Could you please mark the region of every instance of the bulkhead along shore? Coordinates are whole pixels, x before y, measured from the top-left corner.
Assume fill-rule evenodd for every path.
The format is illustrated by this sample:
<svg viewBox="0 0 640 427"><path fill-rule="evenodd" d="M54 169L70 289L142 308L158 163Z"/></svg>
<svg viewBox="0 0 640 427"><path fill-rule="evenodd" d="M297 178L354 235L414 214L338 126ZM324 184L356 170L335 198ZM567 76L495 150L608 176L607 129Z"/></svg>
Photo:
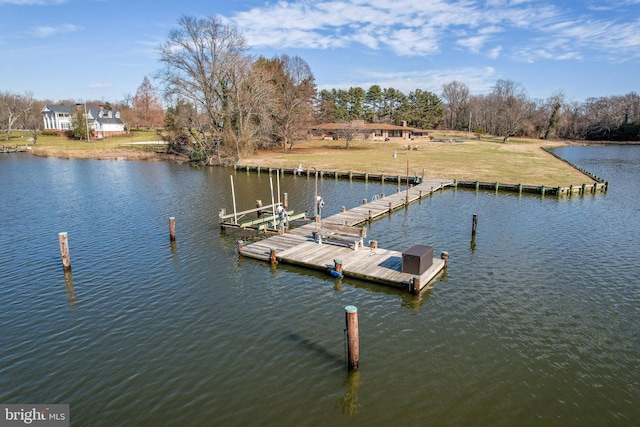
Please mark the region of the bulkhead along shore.
<svg viewBox="0 0 640 427"><path fill-rule="evenodd" d="M286 149L281 148L263 149L244 156L236 162L234 166L257 169L304 169L335 172L345 176L349 174L368 174L389 177L424 177L476 183L479 188L485 188L490 185L518 190L519 185L524 187L567 188L579 189L596 184L605 184L605 180L595 176L555 156L552 151L555 147L580 144L573 141L552 141L512 138L506 144L502 138L484 136L480 138L463 132L435 131L430 138L396 141L358 140L350 141L348 149L343 140L307 140L298 142ZM36 146L16 139L17 152L24 151L34 155L67 158L88 158L104 160L132 160L190 162L186 157L168 152L167 146L156 132L145 132L141 131L125 136L88 142L71 140L63 137L40 137Z"/></svg>

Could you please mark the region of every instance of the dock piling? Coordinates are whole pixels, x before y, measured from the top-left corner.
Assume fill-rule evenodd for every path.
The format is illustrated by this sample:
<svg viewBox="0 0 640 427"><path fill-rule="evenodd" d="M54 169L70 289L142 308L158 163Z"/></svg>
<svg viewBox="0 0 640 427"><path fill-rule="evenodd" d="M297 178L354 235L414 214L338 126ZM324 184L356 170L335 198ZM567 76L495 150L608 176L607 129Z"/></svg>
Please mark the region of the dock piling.
<svg viewBox="0 0 640 427"><path fill-rule="evenodd" d="M476 231L477 227L478 218L477 214L473 214L472 225L472 237L476 235Z"/></svg>
<svg viewBox="0 0 640 427"><path fill-rule="evenodd" d="M358 369L359 365L359 342L358 319L357 307L350 305L345 307L346 335L347 333L347 355L348 363L347 361L348 370Z"/></svg>
<svg viewBox="0 0 640 427"><path fill-rule="evenodd" d="M175 242L176 240L175 221L175 217L170 217L169 220L169 226L170 242Z"/></svg>
<svg viewBox="0 0 640 427"><path fill-rule="evenodd" d="M60 232L59 235L59 244L63 267L64 272L72 272L71 266L69 250L68 241L68 237L67 232Z"/></svg>
<svg viewBox="0 0 640 427"><path fill-rule="evenodd" d="M444 268L446 269L448 266L449 255L448 252L444 251L441 254L441 259L444 260Z"/></svg>

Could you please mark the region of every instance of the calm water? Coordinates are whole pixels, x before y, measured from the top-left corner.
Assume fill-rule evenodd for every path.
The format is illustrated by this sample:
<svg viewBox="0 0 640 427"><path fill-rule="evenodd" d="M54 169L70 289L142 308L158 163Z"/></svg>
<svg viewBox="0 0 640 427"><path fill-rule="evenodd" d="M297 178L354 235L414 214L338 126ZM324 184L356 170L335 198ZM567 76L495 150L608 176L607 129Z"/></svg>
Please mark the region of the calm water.
<svg viewBox="0 0 640 427"><path fill-rule="evenodd" d="M268 264L236 256L235 241L252 235L219 231L217 209L232 208L228 169L141 162L44 159L21 155L0 155L0 307L0 403L70 403L73 426L157 425L280 425L592 426L640 424L640 221L640 147L608 147L574 147L558 150L562 156L611 182L608 194L564 199L450 189L372 224L367 235L381 246L402 251L415 244L427 244L450 253L449 269L430 291L417 297L367 283L282 265L272 270ZM376 194L395 192L396 186L323 179L318 186L328 215L356 205ZM358 306L361 350L360 370L350 375L346 373L344 349L344 306ZM271 203L269 176L239 173L234 176L239 210L254 207L256 198ZM315 182L287 176L280 183L295 211L311 210ZM58 245L58 232L68 232L73 276L63 274ZM168 217L176 216L177 244L168 243ZM473 246L470 237L472 214L479 215L478 233Z"/></svg>

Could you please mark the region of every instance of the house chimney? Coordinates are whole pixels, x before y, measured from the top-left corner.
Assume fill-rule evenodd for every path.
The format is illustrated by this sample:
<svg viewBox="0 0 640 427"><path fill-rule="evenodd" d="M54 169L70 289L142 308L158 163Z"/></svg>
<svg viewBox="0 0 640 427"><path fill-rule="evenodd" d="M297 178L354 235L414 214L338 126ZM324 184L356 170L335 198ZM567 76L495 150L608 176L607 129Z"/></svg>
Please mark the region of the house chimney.
<svg viewBox="0 0 640 427"><path fill-rule="evenodd" d="M407 127L407 122L406 120L402 120L401 122L401 126L403 127Z"/></svg>

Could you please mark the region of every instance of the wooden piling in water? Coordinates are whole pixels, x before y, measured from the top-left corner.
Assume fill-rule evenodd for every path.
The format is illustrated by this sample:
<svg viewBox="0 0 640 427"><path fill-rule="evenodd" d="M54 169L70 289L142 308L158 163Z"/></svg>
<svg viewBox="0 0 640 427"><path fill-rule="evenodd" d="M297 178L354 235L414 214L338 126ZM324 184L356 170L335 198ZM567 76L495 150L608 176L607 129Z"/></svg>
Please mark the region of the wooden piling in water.
<svg viewBox="0 0 640 427"><path fill-rule="evenodd" d="M378 247L378 241L376 240L370 240L369 245L370 243L370 248L373 249L377 249Z"/></svg>
<svg viewBox="0 0 640 427"><path fill-rule="evenodd" d="M334 270L341 275L342 275L342 260L340 259L334 259Z"/></svg>
<svg viewBox="0 0 640 427"><path fill-rule="evenodd" d="M59 244L63 267L64 272L72 272L71 266L69 250L68 241L68 236L66 232L60 232L59 235Z"/></svg>
<svg viewBox="0 0 640 427"><path fill-rule="evenodd" d="M478 219L477 214L473 214L472 227L472 236L474 236L476 235L477 223Z"/></svg>
<svg viewBox="0 0 640 427"><path fill-rule="evenodd" d="M286 192L284 193L283 194L283 207L284 209L288 209L289 203L288 197L288 193Z"/></svg>
<svg viewBox="0 0 640 427"><path fill-rule="evenodd" d="M175 217L170 217L169 220L169 226L170 242L175 242L176 240L175 221Z"/></svg>
<svg viewBox="0 0 640 427"><path fill-rule="evenodd" d="M357 308L351 305L345 307L345 316L347 340L347 362L348 370L358 369L359 365L359 342L358 319Z"/></svg>
<svg viewBox="0 0 640 427"><path fill-rule="evenodd" d="M441 254L441 259L444 260L444 268L446 269L448 266L448 262L449 256L448 252L444 251Z"/></svg>
<svg viewBox="0 0 640 427"><path fill-rule="evenodd" d="M270 248L270 260L271 264L277 264L276 252L276 248Z"/></svg>

